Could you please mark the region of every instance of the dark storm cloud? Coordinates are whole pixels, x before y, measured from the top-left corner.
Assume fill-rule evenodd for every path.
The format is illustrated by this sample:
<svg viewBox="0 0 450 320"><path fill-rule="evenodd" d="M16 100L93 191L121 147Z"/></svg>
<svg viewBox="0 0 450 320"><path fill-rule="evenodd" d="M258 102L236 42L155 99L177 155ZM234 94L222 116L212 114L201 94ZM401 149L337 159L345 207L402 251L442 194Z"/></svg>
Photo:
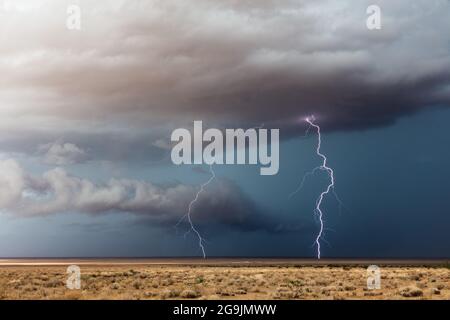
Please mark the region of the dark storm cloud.
<svg viewBox="0 0 450 320"><path fill-rule="evenodd" d="M54 0L39 1L41 5L31 11L1 13L0 28L0 147L2 152L22 152L29 155L39 155L49 164L75 164L88 160L137 161L143 163L150 161L165 162L171 145L168 143L171 130L203 119L207 126L253 127L264 122L265 126L282 128L282 136L304 132L302 117L313 113L325 129L357 129L391 124L401 117L433 106L448 106L450 104L450 6L448 1L378 1L382 14L382 30L370 31L366 28L366 9L370 1L127 1L81 2L82 31L68 31L65 27L67 2ZM22 213L43 214L71 210L107 212L110 206L112 210L138 212L153 209L126 197L130 188L155 192L164 199L168 191L134 181L117 180L100 187L91 182L63 174L60 168L48 172L39 181L39 188L59 187L64 180L72 199L62 190L67 199L80 201L68 204L57 197L61 201L48 203L45 194L38 204L29 205L30 199L22 199L27 181L12 177L3 196L5 207L20 203ZM235 221L246 211L248 204L238 208L242 201L215 202L217 212L236 211ZM154 212L182 212L184 208L157 206ZM165 205L176 200L185 205L179 196L162 203ZM77 197L95 194L99 199ZM234 203L233 211L226 206Z"/></svg>
<svg viewBox="0 0 450 320"><path fill-rule="evenodd" d="M200 226L204 224L210 227L216 225L246 231L259 231L261 230L272 233L285 232L292 232L296 227L296 231L306 229L306 226L302 226L301 223L290 220L282 216L281 212L273 213L266 212L259 206L249 198L245 194L237 184L227 179L220 179L207 188L205 192L202 194L202 198L195 207L195 214L193 215L196 225Z"/></svg>
<svg viewBox="0 0 450 320"><path fill-rule="evenodd" d="M14 28L15 36L2 39L0 70L2 74L0 98L6 127L49 127L56 133L75 128L86 131L107 130L112 127L144 128L163 119L170 125L187 120L200 119L216 123L231 122L250 126L263 122L295 132L301 117L314 113L327 129L356 129L390 124L400 117L432 106L448 106L450 102L450 35L449 2L444 0L424 1L378 1L382 14L382 30L370 31L365 27L367 1L243 1L113 1L109 4L87 2L82 4L82 31L72 33L64 28L65 15L60 17L51 13L63 3L49 0L31 20L19 24L17 16L6 15L2 21L2 28ZM14 125L8 122L14 116Z"/></svg>

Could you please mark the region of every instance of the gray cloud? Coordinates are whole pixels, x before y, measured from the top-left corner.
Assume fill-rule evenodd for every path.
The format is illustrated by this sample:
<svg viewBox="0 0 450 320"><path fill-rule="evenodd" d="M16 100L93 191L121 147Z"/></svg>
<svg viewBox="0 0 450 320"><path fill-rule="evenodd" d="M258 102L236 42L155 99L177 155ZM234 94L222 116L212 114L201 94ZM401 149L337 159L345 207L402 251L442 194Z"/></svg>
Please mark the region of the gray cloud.
<svg viewBox="0 0 450 320"><path fill-rule="evenodd" d="M129 179L111 179L105 183L95 183L91 180L77 177L70 174L62 168L56 168L39 175L31 175L13 159L0 160L0 209L9 213L25 217L77 212L92 214L101 214L117 212L133 214L154 224L173 225L185 214L189 203L199 187L179 184L172 186L160 187L149 182ZM233 228L249 230L265 230L271 232L278 232L280 221L275 218L271 218L257 207L233 182L226 180L215 180L213 185L202 194L195 206L195 218L199 224L214 224Z"/></svg>
<svg viewBox="0 0 450 320"><path fill-rule="evenodd" d="M55 141L57 142L41 145L39 146L38 151L42 156L43 160L46 164L61 166L85 162L88 158L87 153L76 145L72 143L66 143L59 141Z"/></svg>
<svg viewBox="0 0 450 320"><path fill-rule="evenodd" d="M250 124L263 122L295 133L300 118L313 112L325 127L331 129L356 129L390 124L400 117L433 106L448 106L450 102L450 35L449 2L444 0L422 1L377 1L382 9L383 29L369 32L365 26L367 1L318 1L310 2L290 0L274 1L134 1L82 2L82 31L70 32L64 28L66 16L53 14L64 11L65 2L48 0L32 18L26 13L2 16L1 27L13 27L15 36L2 39L0 58L1 85L0 102L6 106L0 112L3 128L48 126L57 133L70 129L94 133L119 128L145 128L165 120L167 125L193 119ZM17 120L11 125L11 116Z"/></svg>

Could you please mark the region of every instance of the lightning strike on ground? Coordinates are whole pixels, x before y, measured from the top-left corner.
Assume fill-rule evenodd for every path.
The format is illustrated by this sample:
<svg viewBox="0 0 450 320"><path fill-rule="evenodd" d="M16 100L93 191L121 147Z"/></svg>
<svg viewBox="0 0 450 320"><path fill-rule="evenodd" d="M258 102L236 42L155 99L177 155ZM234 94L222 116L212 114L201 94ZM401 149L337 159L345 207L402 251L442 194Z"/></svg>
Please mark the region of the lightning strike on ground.
<svg viewBox="0 0 450 320"><path fill-rule="evenodd" d="M188 221L190 228L185 234L185 236L190 232L192 231L196 236L197 237L199 246L202 252L203 258L205 259L206 258L206 254L204 244L204 240L200 233L195 226L192 220L191 214L192 212L193 207L198 200L201 193L205 190L206 186L210 184L215 178L216 176L212 165L209 166L210 170L211 176L206 182L201 185L195 196L188 206L188 210L186 214L179 220L175 227L177 227L185 218Z"/></svg>
<svg viewBox="0 0 450 320"><path fill-rule="evenodd" d="M325 196L331 192L333 193L339 203L341 203L334 190L335 182L333 169L327 166L327 158L321 151L321 145L322 143L320 126L315 123L315 116L311 116L304 119L309 125L307 132L309 132L311 127L316 128L318 140L316 148L316 153L322 160L322 164L316 167L312 170L306 173L303 177L301 182L299 186L295 191L290 194L290 198L300 191L303 187L307 177L314 175L318 170L322 170L327 172L330 179L330 181L324 191L322 191L316 201L315 209L319 222L319 231L315 239L315 244L317 248L317 258L320 259L321 257L321 241L326 241L323 239L324 225L323 212L321 206Z"/></svg>

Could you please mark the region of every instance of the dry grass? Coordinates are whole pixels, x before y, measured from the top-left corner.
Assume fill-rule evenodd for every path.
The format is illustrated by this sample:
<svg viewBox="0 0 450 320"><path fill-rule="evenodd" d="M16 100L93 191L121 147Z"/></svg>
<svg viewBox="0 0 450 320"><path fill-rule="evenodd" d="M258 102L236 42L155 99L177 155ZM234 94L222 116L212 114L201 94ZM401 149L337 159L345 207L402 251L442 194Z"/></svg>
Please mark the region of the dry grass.
<svg viewBox="0 0 450 320"><path fill-rule="evenodd" d="M170 266L152 265L124 266L82 266L81 290L70 290L65 287L66 271L65 266L0 266L0 299L446 299L450 299L450 272L448 268L430 267L382 267L382 290L367 290L366 285L366 269L362 267L321 266L301 267L292 266L274 267L266 267L238 266L234 267L216 266Z"/></svg>

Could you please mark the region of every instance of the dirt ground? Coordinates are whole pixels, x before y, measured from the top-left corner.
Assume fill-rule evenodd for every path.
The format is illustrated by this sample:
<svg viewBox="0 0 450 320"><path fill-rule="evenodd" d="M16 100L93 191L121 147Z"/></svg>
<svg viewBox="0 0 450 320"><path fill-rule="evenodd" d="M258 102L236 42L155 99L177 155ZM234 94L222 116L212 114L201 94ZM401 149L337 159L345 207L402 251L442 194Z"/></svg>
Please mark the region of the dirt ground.
<svg viewBox="0 0 450 320"><path fill-rule="evenodd" d="M411 267L399 266L381 267L381 289L368 290L366 283L367 279L366 266L218 266L194 265L81 265L81 290L66 289L66 265L38 266L0 266L0 299L446 299L450 299L450 270L446 267L433 266L429 267Z"/></svg>

